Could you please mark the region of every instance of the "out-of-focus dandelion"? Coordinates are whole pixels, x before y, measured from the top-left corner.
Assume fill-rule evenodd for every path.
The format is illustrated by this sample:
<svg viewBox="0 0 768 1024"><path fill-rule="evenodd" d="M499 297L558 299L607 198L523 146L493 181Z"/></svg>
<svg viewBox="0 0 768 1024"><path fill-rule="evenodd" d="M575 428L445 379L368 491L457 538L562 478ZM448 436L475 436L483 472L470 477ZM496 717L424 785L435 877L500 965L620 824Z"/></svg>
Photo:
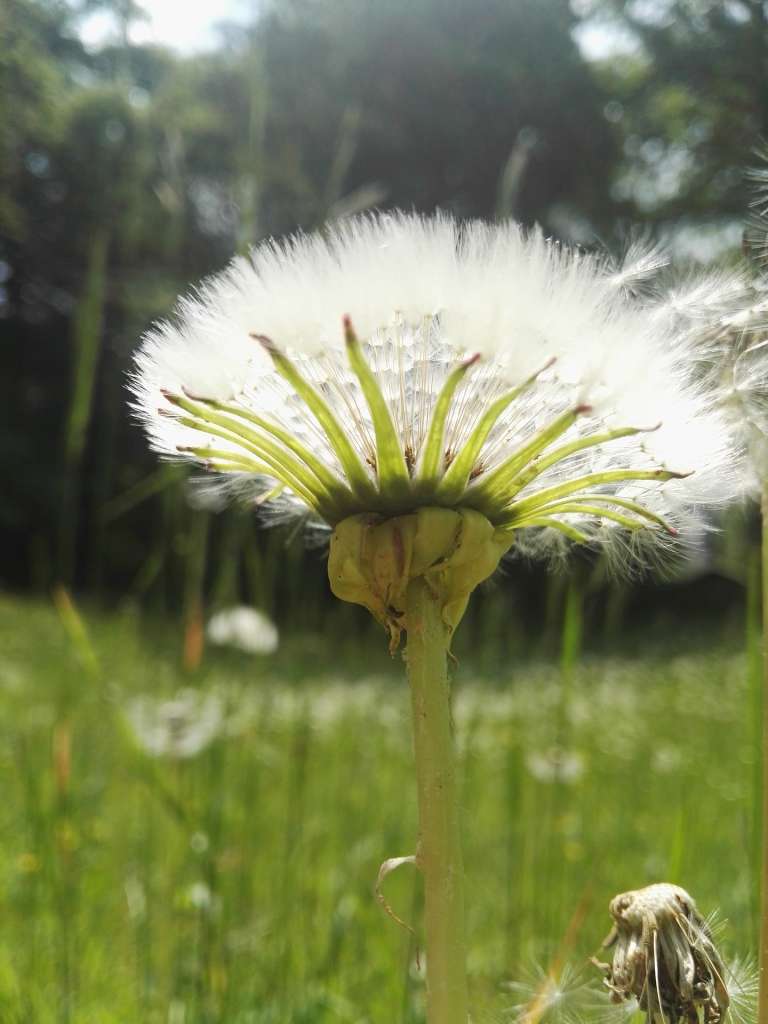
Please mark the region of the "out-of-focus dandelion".
<svg viewBox="0 0 768 1024"><path fill-rule="evenodd" d="M534 750L526 757L526 766L529 772L538 782L553 782L574 783L580 779L584 771L583 759L578 752L566 750L558 747L554 747L547 750Z"/></svg>
<svg viewBox="0 0 768 1024"><path fill-rule="evenodd" d="M214 904L214 897L208 885L202 881L196 881L183 891L183 902L188 906L197 910L204 911L209 911Z"/></svg>
<svg viewBox="0 0 768 1024"><path fill-rule="evenodd" d="M759 979L757 965L752 957L731 959L727 964L729 994L731 998L730 1013L736 1024L752 1024L756 1019L759 990Z"/></svg>
<svg viewBox="0 0 768 1024"><path fill-rule="evenodd" d="M223 730L225 717L222 702L215 694L206 694L190 689L180 690L172 700L162 700L148 696L135 697L126 705L125 714L138 745L151 756L184 759L195 757L209 746Z"/></svg>
<svg viewBox="0 0 768 1024"><path fill-rule="evenodd" d="M207 625L207 636L213 644L233 647L250 654L271 654L277 650L279 639L277 627L264 613L246 606L239 606L221 610L212 616Z"/></svg>
<svg viewBox="0 0 768 1024"><path fill-rule="evenodd" d="M622 265L564 247L512 224L497 226L395 214L352 219L313 235L261 246L179 304L175 321L152 329L137 357L133 386L136 407L156 450L172 458L186 458L213 472L234 496L249 493L264 516L303 516L309 524L331 530L329 578L336 596L365 606L385 626L394 650L404 629L413 706L420 827L417 863L424 877L429 1024L466 1024L468 1012L463 931L463 874L447 680L447 651L473 589L493 572L507 551L550 558L575 541L604 549L618 566L630 569L696 540L709 509L729 501L742 485L738 454L722 414L689 371L688 352L720 311L708 278L693 282L681 307L644 286L663 259L654 251L635 246Z"/></svg>
<svg viewBox="0 0 768 1024"><path fill-rule="evenodd" d="M667 883L657 883L641 889L620 894L611 901L609 908L614 924L603 945L614 950L611 964L594 963L605 972L605 983L616 1003L635 1000L652 1024L698 1024L701 1009L705 1024L720 1024L730 1006L726 968L714 943L710 927L699 912L693 899L683 888Z"/></svg>

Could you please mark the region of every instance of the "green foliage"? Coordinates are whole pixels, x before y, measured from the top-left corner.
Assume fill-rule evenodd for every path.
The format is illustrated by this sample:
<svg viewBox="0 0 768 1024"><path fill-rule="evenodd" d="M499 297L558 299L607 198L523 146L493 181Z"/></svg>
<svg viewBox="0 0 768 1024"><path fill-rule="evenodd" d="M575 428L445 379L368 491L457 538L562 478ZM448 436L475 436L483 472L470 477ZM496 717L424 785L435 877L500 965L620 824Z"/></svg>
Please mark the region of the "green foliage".
<svg viewBox="0 0 768 1024"><path fill-rule="evenodd" d="M671 224L700 221L733 225L744 220L746 205L744 170L768 129L768 20L763 0L738 0L732 3L708 3L697 0L668 0L655 6L628 0L594 0L590 8L612 30L619 26L636 41L633 55L605 60L599 75L605 89L612 94L612 116L624 148L624 167L617 186L617 196L627 200L627 213Z"/></svg>
<svg viewBox="0 0 768 1024"><path fill-rule="evenodd" d="M116 1020L164 1021L212 1022L422 1021L423 975L415 966L416 941L384 915L372 893L380 862L414 851L416 820L408 698L400 667L352 629L333 630L313 636L290 633L276 656L266 660L212 648L195 675L180 669L177 636L127 609L117 616L75 613L59 595L59 618L50 607L0 600L0 714L14 726L0 735L0 769L3 773L0 944L0 1011L3 1021L61 1021ZM608 930L607 901L617 892L664 878L691 889L705 912L718 908L728 920L724 952L746 954L752 936L753 878L749 834L757 737L744 657L713 635L695 656L672 651L590 659L567 667L567 684L555 659L529 664L508 657L498 631L484 642L485 671L461 652L454 709L463 780L473 1013L478 1020L508 1020L512 1004L532 998L533 990L511 993L508 982L524 980L531 961L548 968L570 927L566 961L580 969ZM193 758L151 757L137 743L124 715L136 695L168 700L183 686L225 703L228 727ZM421 920L416 875L403 868L384 882L386 900L408 922ZM596 1015L600 997L588 993L587 1004Z"/></svg>

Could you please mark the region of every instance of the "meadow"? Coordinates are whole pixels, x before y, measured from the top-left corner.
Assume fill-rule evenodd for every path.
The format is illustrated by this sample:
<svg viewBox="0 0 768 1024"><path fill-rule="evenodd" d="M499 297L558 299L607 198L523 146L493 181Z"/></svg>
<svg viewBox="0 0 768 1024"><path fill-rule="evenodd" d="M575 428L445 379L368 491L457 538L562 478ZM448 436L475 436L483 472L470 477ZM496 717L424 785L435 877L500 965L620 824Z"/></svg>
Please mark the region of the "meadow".
<svg viewBox="0 0 768 1024"><path fill-rule="evenodd" d="M0 596L0 771L4 779L0 815L0 1020L6 1024L89 1024L134 1021L149 1024L321 1024L325 1022L415 1023L423 1019L423 975L418 962L419 939L387 916L373 895L380 862L415 852L416 818L408 696L400 662L370 644L366 629L292 634L271 657L209 647L195 673L180 667L178 630L128 607L109 613L73 606L61 592L53 603ZM725 920L725 954L744 958L755 949L759 680L732 632L714 630L690 642L671 633L668 642L571 658L502 656L486 642L482 658L472 656L472 643L458 644L453 711L462 773L469 912L470 976L478 1021L511 1021L537 996L545 1016L605 1020L598 973L588 962L608 930L607 900L621 891L664 879L689 888L705 914L717 909ZM405 865L385 879L383 893L392 910L407 922L421 919L415 872ZM154 705L165 702L164 724L152 726Z"/></svg>

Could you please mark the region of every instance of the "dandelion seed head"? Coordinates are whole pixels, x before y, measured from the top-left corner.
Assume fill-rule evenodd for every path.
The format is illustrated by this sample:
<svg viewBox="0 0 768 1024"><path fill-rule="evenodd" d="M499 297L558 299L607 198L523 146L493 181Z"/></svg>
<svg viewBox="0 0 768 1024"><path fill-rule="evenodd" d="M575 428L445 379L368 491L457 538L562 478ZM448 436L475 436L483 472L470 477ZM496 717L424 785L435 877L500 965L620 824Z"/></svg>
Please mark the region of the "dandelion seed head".
<svg viewBox="0 0 768 1024"><path fill-rule="evenodd" d="M612 549L611 560L619 570L630 559L665 559L671 536L685 531L688 546L702 537L706 510L727 502L742 486L742 469L726 415L713 408L710 393L690 376L690 355L716 315L733 310L734 276L694 278L667 293L653 285L666 260L660 249L632 241L621 263L567 247L517 225L459 224L444 215L428 218L395 213L349 219L315 234L262 244L179 303L174 320L151 329L137 356L133 387L136 407L155 449L167 457L188 459L214 472L223 484L198 492L204 502L246 495L268 519L300 514L330 526L355 513L403 514L423 505L476 509L500 529L515 533L515 548L526 556L559 558L573 540Z"/></svg>

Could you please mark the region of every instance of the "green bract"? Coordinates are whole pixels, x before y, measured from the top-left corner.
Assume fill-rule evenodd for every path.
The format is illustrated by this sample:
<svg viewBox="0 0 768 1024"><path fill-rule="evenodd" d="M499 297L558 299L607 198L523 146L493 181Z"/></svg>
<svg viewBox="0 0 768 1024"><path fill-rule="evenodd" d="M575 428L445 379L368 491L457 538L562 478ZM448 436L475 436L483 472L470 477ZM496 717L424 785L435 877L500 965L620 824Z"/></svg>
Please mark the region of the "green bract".
<svg viewBox="0 0 768 1024"><path fill-rule="evenodd" d="M328 571L332 591L340 599L365 606L390 634L390 650L396 649L402 629L406 628L406 592L409 584L417 578L425 580L439 604L443 621L451 634L460 622L472 591L495 571L500 560L512 543L512 533L494 528L484 516L470 509L421 508L412 513L388 518L362 514L345 519L335 528L331 542Z"/></svg>

